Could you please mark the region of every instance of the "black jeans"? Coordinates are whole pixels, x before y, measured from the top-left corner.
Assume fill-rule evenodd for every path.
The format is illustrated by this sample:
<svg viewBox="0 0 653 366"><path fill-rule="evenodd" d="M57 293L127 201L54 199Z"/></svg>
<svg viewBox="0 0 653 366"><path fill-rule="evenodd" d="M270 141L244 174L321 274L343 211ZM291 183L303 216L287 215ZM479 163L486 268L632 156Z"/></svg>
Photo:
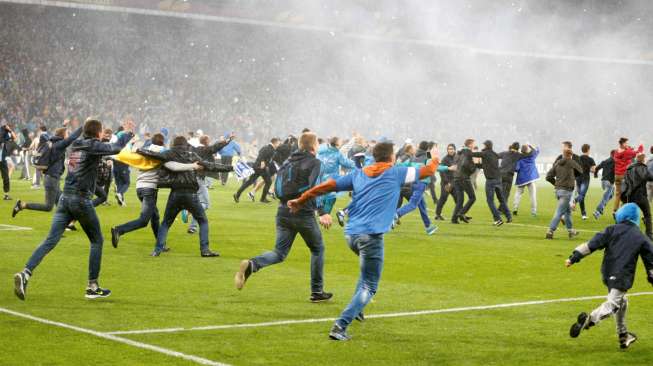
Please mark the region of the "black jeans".
<svg viewBox="0 0 653 366"><path fill-rule="evenodd" d="M462 179L455 179L453 184L454 188L454 193L456 205L452 217L452 221L457 223L459 216L465 215L471 208L475 202L476 198L473 186L471 180L468 178L464 178ZM466 193L468 197L468 200L465 204L464 197Z"/></svg>
<svg viewBox="0 0 653 366"><path fill-rule="evenodd" d="M209 249L209 238L208 240L209 230L208 222L205 211L200 202L196 191L180 190L173 189L171 192L167 202L163 220L160 225L157 235L157 241L155 251L162 252L166 242L169 229L171 227L180 211L184 209L190 212L197 221L199 225L200 250L204 251Z"/></svg>
<svg viewBox="0 0 653 366"><path fill-rule="evenodd" d="M222 156L221 159L221 164L227 166L232 166L233 162L233 156ZM222 184L224 185L228 182L229 172L221 172L220 175L220 179Z"/></svg>
<svg viewBox="0 0 653 366"><path fill-rule="evenodd" d="M323 292L323 284L324 248L321 232L314 216L310 215L295 215L278 213L276 219L276 241L274 250L266 252L252 259L254 272L271 265L284 261L288 254L298 233L305 242L311 252L311 292Z"/></svg>
<svg viewBox="0 0 653 366"><path fill-rule="evenodd" d="M158 233L160 224L159 223L160 218L157 203L158 189L154 188L138 188L136 193L138 198L141 202L141 209L140 216L136 219L115 227L120 235L145 227L150 223L153 234L156 240Z"/></svg>
<svg viewBox="0 0 653 366"><path fill-rule="evenodd" d="M10 189L10 178L8 172L8 167L7 162L3 159L0 163L0 173L2 178L3 184L3 189L4 193L9 193Z"/></svg>
<svg viewBox="0 0 653 366"><path fill-rule="evenodd" d="M107 201L112 181L111 175L110 174L108 180L103 182L96 182L96 186L95 193L96 198L93 200L94 208L106 202Z"/></svg>
<svg viewBox="0 0 653 366"><path fill-rule="evenodd" d="M236 197L240 197L243 191L248 187L254 184L260 176L265 182L262 193L261 197L261 201L265 200L272 183L271 177L267 169L255 169L255 172L245 181L243 183L236 193Z"/></svg>
<svg viewBox="0 0 653 366"><path fill-rule="evenodd" d="M438 200L436 208L436 216L441 216L442 212L442 210L447 201L449 196L451 196L454 201L454 203L456 202L456 198L452 191L451 193L447 191L445 187L447 183L443 182L442 181L440 185L441 189L440 197Z"/></svg>
<svg viewBox="0 0 653 366"><path fill-rule="evenodd" d="M428 186L428 188L431 195L432 200L434 205L436 205L438 201L438 198L436 193L435 184L436 183L434 178L433 178L429 181Z"/></svg>
<svg viewBox="0 0 653 366"><path fill-rule="evenodd" d="M640 197L636 197L630 201L638 205L641 210L643 214L643 220L645 225L646 233L652 239L653 231L650 203L648 201L647 197L644 196Z"/></svg>
<svg viewBox="0 0 653 366"><path fill-rule="evenodd" d="M32 210L50 212L55 206L59 199L61 194L60 185L60 177L53 177L49 175L45 174L44 176L45 204L37 203L27 203L25 209Z"/></svg>
<svg viewBox="0 0 653 366"><path fill-rule="evenodd" d="M501 179L502 183L503 192L506 203L507 204L509 200L510 195L514 179L514 173L505 173L507 174L503 174Z"/></svg>

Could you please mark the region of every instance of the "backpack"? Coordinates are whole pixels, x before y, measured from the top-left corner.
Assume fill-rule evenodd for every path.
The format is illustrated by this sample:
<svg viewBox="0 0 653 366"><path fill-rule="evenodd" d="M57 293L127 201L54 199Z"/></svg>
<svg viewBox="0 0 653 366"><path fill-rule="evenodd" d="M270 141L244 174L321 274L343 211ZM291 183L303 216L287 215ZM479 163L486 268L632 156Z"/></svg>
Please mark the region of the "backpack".
<svg viewBox="0 0 653 366"><path fill-rule="evenodd" d="M301 161L292 162L288 160L278 169L275 184L275 194L278 199L283 202L297 198L304 192L310 188L310 184L308 182L304 185L298 180L298 172L300 167Z"/></svg>
<svg viewBox="0 0 653 366"><path fill-rule="evenodd" d="M37 169L42 171L47 170L51 163L51 151L53 143L50 141L44 142L46 143L41 143L38 147L36 152L32 154L32 165Z"/></svg>

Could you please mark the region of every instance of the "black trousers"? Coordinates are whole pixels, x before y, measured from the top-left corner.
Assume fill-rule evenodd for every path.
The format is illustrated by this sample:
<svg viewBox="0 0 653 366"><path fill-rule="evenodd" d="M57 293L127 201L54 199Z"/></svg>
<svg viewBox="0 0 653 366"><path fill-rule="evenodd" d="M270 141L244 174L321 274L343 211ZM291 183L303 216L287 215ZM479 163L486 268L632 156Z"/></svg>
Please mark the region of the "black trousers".
<svg viewBox="0 0 653 366"><path fill-rule="evenodd" d="M233 156L222 156L221 159L221 164L227 166L232 166L233 162ZM220 179L222 184L224 185L228 182L229 172L221 172L220 175Z"/></svg>
<svg viewBox="0 0 653 366"><path fill-rule="evenodd" d="M441 190L440 196L437 202L436 211L436 216L441 216L443 208L447 201L450 195L454 201L454 203L456 202L456 198L453 192L449 192L445 189L446 184L445 182L441 182L440 187L441 187L440 192Z"/></svg>
<svg viewBox="0 0 653 366"><path fill-rule="evenodd" d="M513 183L514 179L514 173L509 173L511 174L503 174L502 177L502 185L504 197L506 201L506 203L508 203Z"/></svg>
<svg viewBox="0 0 653 366"><path fill-rule="evenodd" d="M435 184L436 183L434 178L433 178L429 181L428 188L434 205L436 205L438 201L438 198L436 193Z"/></svg>
<svg viewBox="0 0 653 366"><path fill-rule="evenodd" d="M452 217L452 221L456 223L460 215L465 215L469 211L475 202L476 198L474 190L471 179L468 178L464 179L454 179L454 193L456 205ZM466 193L468 197L467 203L464 202L464 197Z"/></svg>
<svg viewBox="0 0 653 366"><path fill-rule="evenodd" d="M637 204L637 205L643 213L643 217L645 225L646 233L649 237L649 238L653 237L653 230L651 214L651 208L649 203L647 197L644 196L629 200L633 203Z"/></svg>
<svg viewBox="0 0 653 366"><path fill-rule="evenodd" d="M266 200L268 192L272 184L271 177L267 169L255 169L255 172L245 181L243 183L236 193L236 196L239 197L241 196L242 192L250 186L254 184L259 177L263 179L265 183L261 197L261 201Z"/></svg>
<svg viewBox="0 0 653 366"><path fill-rule="evenodd" d="M10 189L10 179L8 171L8 166L6 160L3 159L0 163L0 173L2 178L3 184L3 189L4 193L9 193Z"/></svg>

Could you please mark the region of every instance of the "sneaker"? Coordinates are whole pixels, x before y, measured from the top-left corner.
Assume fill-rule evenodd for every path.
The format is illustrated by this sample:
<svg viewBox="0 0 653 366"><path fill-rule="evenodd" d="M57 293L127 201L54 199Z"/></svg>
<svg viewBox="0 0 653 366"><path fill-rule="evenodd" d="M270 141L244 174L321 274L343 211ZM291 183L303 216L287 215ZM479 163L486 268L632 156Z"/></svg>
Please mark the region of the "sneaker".
<svg viewBox="0 0 653 366"><path fill-rule="evenodd" d="M17 214L19 212L22 210L21 204L22 204L21 200L17 200L17 201L12 210L12 218L14 218Z"/></svg>
<svg viewBox="0 0 653 366"><path fill-rule="evenodd" d="M463 215L459 215L459 220L465 223L469 223L469 219L465 216Z"/></svg>
<svg viewBox="0 0 653 366"><path fill-rule="evenodd" d="M436 231L437 233L438 227L436 225L432 225L427 228L426 229L426 234L429 236L433 235Z"/></svg>
<svg viewBox="0 0 653 366"><path fill-rule="evenodd" d="M253 272L253 262L249 260L242 260L240 263L239 269L236 273L234 279L235 286L238 290L242 290L246 282L249 277Z"/></svg>
<svg viewBox="0 0 653 366"><path fill-rule="evenodd" d="M537 217L537 213L533 212L532 211L531 215L534 219L535 218Z"/></svg>
<svg viewBox="0 0 653 366"><path fill-rule="evenodd" d="M267 204L273 202L267 199L263 199L259 201L262 203L263 203Z"/></svg>
<svg viewBox="0 0 653 366"><path fill-rule="evenodd" d="M507 218L505 222L505 223L509 223L508 224L513 222L513 221L512 217L508 218Z"/></svg>
<svg viewBox="0 0 653 366"><path fill-rule="evenodd" d="M255 194L253 192L249 192L248 195L249 199L253 202L255 202Z"/></svg>
<svg viewBox="0 0 653 366"><path fill-rule="evenodd" d="M7 194L4 194L3 200L8 201L13 199Z"/></svg>
<svg viewBox="0 0 653 366"><path fill-rule="evenodd" d="M92 299L103 298L109 297L111 295L111 291L108 289L103 289L99 287L97 289L93 290L91 288L87 288L86 291L85 297L88 299Z"/></svg>
<svg viewBox="0 0 653 366"><path fill-rule="evenodd" d="M582 220L586 220L589 218L585 215L582 215Z"/></svg>
<svg viewBox="0 0 653 366"><path fill-rule="evenodd" d="M601 214L600 212L596 211L593 213L593 217L597 220L600 218Z"/></svg>
<svg viewBox="0 0 653 366"><path fill-rule="evenodd" d="M579 232L576 230L573 229L568 232L569 239L573 239L575 237L579 235Z"/></svg>
<svg viewBox="0 0 653 366"><path fill-rule="evenodd" d="M70 224L68 225L67 225L65 230L68 231L77 231L77 229L74 224Z"/></svg>
<svg viewBox="0 0 653 366"><path fill-rule="evenodd" d="M120 193L115 193L115 196L114 196L117 202L120 206L123 206L124 204L124 199Z"/></svg>
<svg viewBox="0 0 653 366"><path fill-rule="evenodd" d="M496 227L498 227L504 224L503 220L500 219L496 221L492 224Z"/></svg>
<svg viewBox="0 0 653 366"><path fill-rule="evenodd" d="M188 223L188 211L184 209L184 210L181 211L181 218L183 223Z"/></svg>
<svg viewBox="0 0 653 366"><path fill-rule="evenodd" d="M197 232L197 229L194 227L190 227L189 229L188 227L187 233L189 234L193 234Z"/></svg>
<svg viewBox="0 0 653 366"><path fill-rule="evenodd" d="M445 221L445 218L441 215L436 215L436 217L434 219L437 221Z"/></svg>
<svg viewBox="0 0 653 366"><path fill-rule="evenodd" d="M516 210L515 209L512 213L513 216L517 216L518 215L518 211Z"/></svg>
<svg viewBox="0 0 653 366"><path fill-rule="evenodd" d="M632 344L637 341L637 337L634 333L628 332L619 335L620 348L622 349L626 349Z"/></svg>
<svg viewBox="0 0 653 366"><path fill-rule="evenodd" d="M235 203L239 203L239 198L237 194L235 194L232 196L235 202Z"/></svg>
<svg viewBox="0 0 653 366"><path fill-rule="evenodd" d="M364 322L365 321L365 317L363 312L361 312L355 317L355 321L356 320L360 322Z"/></svg>
<svg viewBox="0 0 653 366"><path fill-rule="evenodd" d="M594 324L590 325L590 319L588 314L584 312L583 312L578 315L577 320L571 327L570 330L570 334L569 332L571 338L577 338L580 334L583 329L588 329Z"/></svg>
<svg viewBox="0 0 653 366"><path fill-rule="evenodd" d="M26 273L22 272L19 272L14 275L15 288L14 289L15 294L19 299L25 301L26 289L28 283L29 277Z"/></svg>
<svg viewBox="0 0 653 366"><path fill-rule="evenodd" d="M36 189L40 189L40 185L33 185L32 184L31 189L35 190Z"/></svg>
<svg viewBox="0 0 653 366"><path fill-rule="evenodd" d="M120 236L120 234L117 228L118 227L112 227L111 230L111 242L113 247L116 248L118 247Z"/></svg>
<svg viewBox="0 0 653 366"><path fill-rule="evenodd" d="M336 215L338 222L341 227L344 227L345 223L345 212L342 210L338 210L340 211L337 211Z"/></svg>
<svg viewBox="0 0 653 366"><path fill-rule="evenodd" d="M218 257L221 255L217 252L214 252L208 249L205 250L201 252L201 257Z"/></svg>
<svg viewBox="0 0 653 366"><path fill-rule="evenodd" d="M162 251L156 250L155 250L149 255L152 257L158 257L160 256ZM166 249L162 250L165 251L165 250Z"/></svg>
<svg viewBox="0 0 653 366"><path fill-rule="evenodd" d="M315 292L311 293L310 300L311 302L316 303L321 302L325 302L329 300L333 297L333 294L331 293L326 292L322 291L323 292Z"/></svg>
<svg viewBox="0 0 653 366"><path fill-rule="evenodd" d="M469 221L473 220L472 219L472 217L470 216L464 215L465 218Z"/></svg>
<svg viewBox="0 0 653 366"><path fill-rule="evenodd" d="M270 192L270 196L273 200L277 200L277 197L275 193L274 192Z"/></svg>
<svg viewBox="0 0 653 366"><path fill-rule="evenodd" d="M546 234L545 238L549 240L552 240L554 237L554 232L550 230L549 229L546 233Z"/></svg>
<svg viewBox="0 0 653 366"><path fill-rule="evenodd" d="M342 341L347 341L351 339L351 337L346 333L346 329L342 328L338 324L334 324L329 333L329 338L333 340Z"/></svg>
<svg viewBox="0 0 653 366"><path fill-rule="evenodd" d="M391 229L393 230L398 226L401 224L399 216L396 214L395 214L391 225Z"/></svg>

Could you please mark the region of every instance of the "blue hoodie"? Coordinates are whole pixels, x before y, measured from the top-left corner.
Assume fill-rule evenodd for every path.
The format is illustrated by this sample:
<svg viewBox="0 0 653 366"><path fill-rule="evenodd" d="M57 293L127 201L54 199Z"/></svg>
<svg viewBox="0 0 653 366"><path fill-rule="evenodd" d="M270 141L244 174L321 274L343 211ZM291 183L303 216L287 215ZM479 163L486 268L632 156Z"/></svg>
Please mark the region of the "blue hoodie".
<svg viewBox="0 0 653 366"><path fill-rule="evenodd" d="M539 148L535 148L530 156L525 157L519 160L516 165L515 170L517 173L516 186L523 186L535 181L539 180L539 174L536 166L535 161L539 154L540 153Z"/></svg>
<svg viewBox="0 0 653 366"><path fill-rule="evenodd" d="M353 161L347 158L340 152L338 148L327 145L323 145L318 150L317 158L322 162L322 181L326 181L330 179L337 179L340 175L340 169L342 168L350 170L355 169L355 165Z"/></svg>
<svg viewBox="0 0 653 366"><path fill-rule="evenodd" d="M630 222L637 226L641 225L640 224L640 211L638 206L634 203L627 203L618 210L615 215L617 224L618 223Z"/></svg>

